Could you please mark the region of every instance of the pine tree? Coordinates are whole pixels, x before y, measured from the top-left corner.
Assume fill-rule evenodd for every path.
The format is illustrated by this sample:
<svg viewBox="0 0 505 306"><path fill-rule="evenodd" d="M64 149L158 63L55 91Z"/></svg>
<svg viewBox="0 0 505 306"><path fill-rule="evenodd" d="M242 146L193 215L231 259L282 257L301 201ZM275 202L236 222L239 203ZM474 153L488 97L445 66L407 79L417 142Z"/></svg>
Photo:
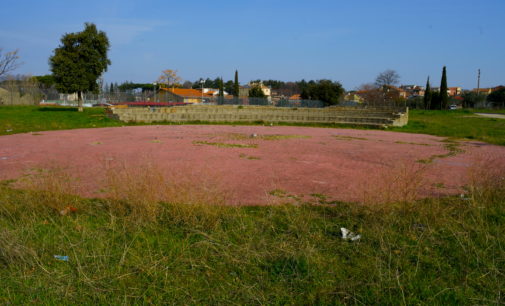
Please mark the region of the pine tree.
<svg viewBox="0 0 505 306"><path fill-rule="evenodd" d="M430 84L429 79L429 77L428 77L426 85L426 88L423 100L425 109L427 109L427 110L431 108L431 104L432 96Z"/></svg>
<svg viewBox="0 0 505 306"><path fill-rule="evenodd" d="M239 96L239 85L238 76L238 72L236 69L235 73L234 88L234 93L233 93L236 98L240 97Z"/></svg>
<svg viewBox="0 0 505 306"><path fill-rule="evenodd" d="M446 109L448 104L447 83L446 71L446 67L444 65L443 69L441 82L440 89L440 109Z"/></svg>

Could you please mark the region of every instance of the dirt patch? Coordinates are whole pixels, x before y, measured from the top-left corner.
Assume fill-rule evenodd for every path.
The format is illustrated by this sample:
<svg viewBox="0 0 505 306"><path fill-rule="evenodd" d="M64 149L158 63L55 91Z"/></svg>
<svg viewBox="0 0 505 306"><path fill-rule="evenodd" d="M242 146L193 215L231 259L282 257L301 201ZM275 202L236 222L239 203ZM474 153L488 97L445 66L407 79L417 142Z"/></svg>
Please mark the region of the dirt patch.
<svg viewBox="0 0 505 306"><path fill-rule="evenodd" d="M474 114L483 117L499 119L505 119L505 114L488 113L476 113Z"/></svg>
<svg viewBox="0 0 505 306"><path fill-rule="evenodd" d="M336 201L358 201L373 202L376 197L390 200L459 193L464 191L463 186L468 183L467 174L477 160L494 156L503 163L505 154L505 147L490 145L477 142L443 142L444 138L426 135L399 133L382 131L296 127L240 126L183 126L145 126L57 131L46 131L34 138L30 133L0 136L0 179L16 179L32 168L63 167L79 182L80 193L87 196L98 196L111 164L120 163L130 168L142 169L147 164L168 175L172 173L184 174L195 179L193 184L199 184L198 180L206 178L227 190L222 191L234 195L226 198L229 204L256 204L260 205L296 201L301 202L314 200L314 194L328 203ZM272 190L282 190L286 195ZM418 163L428 159L429 163Z"/></svg>

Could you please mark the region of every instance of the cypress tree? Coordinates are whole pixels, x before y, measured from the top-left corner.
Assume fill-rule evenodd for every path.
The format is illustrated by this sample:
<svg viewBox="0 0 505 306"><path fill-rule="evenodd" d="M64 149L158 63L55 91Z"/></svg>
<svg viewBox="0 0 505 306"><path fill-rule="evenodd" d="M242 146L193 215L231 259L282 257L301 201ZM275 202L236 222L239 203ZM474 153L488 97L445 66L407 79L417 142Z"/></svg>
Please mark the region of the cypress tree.
<svg viewBox="0 0 505 306"><path fill-rule="evenodd" d="M448 104L447 83L446 71L446 67L444 65L443 69L441 82L440 89L440 109L446 109Z"/></svg>
<svg viewBox="0 0 505 306"><path fill-rule="evenodd" d="M234 93L233 93L236 98L240 97L239 96L239 85L238 76L238 72L236 69L235 73L234 88Z"/></svg>
<svg viewBox="0 0 505 306"><path fill-rule="evenodd" d="M424 98L423 100L425 109L427 109L427 110L431 108L431 104L432 96L430 84L429 79L429 77L428 76L426 87Z"/></svg>
<svg viewBox="0 0 505 306"><path fill-rule="evenodd" d="M218 94L217 103L218 105L222 105L224 102L224 87L222 78L218 78L217 82L218 84Z"/></svg>
<svg viewBox="0 0 505 306"><path fill-rule="evenodd" d="M222 78L220 78L218 82L219 84L219 94L218 92L219 97L224 97L224 86Z"/></svg>

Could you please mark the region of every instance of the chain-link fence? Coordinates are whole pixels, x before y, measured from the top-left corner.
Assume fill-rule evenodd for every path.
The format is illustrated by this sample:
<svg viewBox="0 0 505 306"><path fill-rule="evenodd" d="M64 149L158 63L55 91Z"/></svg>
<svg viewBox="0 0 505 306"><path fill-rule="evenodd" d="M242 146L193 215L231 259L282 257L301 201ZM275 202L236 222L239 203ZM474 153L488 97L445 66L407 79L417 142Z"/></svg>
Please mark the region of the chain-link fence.
<svg viewBox="0 0 505 306"><path fill-rule="evenodd" d="M84 106L101 106L119 104L128 104L131 106L155 106L158 102L160 106L190 104L217 105L244 105L269 106L299 108L321 108L327 106L325 103L319 100L296 100L279 97L268 97L264 98L250 97L239 97L227 96L223 97L206 95L196 96L172 96L151 90L137 90L119 91L115 90L111 92L93 93L83 93L83 102ZM54 87L47 88L39 87L36 83L16 80L18 81L4 82L0 85L0 103L4 105L10 105L31 104L35 105L40 103L67 106L77 106L78 102L78 97L76 93L72 94L59 93ZM361 108L389 109L404 108L405 106L416 107L419 101L415 104L406 102L399 103L394 101L385 101L370 103L358 103L354 101L341 101L338 106Z"/></svg>
<svg viewBox="0 0 505 306"><path fill-rule="evenodd" d="M246 97L235 97L203 96L181 96L175 97L152 91L115 91L97 94L89 93L84 93L82 98L84 105L119 104L133 102L147 102L151 104L160 102L160 106L167 105L164 103L182 103L193 104L216 105L249 105L266 106L291 107L303 107L320 108L325 106L324 102L316 100L296 100ZM77 105L77 94L61 94L53 89L44 91L43 98L43 102L62 105ZM141 103L137 105L141 106Z"/></svg>

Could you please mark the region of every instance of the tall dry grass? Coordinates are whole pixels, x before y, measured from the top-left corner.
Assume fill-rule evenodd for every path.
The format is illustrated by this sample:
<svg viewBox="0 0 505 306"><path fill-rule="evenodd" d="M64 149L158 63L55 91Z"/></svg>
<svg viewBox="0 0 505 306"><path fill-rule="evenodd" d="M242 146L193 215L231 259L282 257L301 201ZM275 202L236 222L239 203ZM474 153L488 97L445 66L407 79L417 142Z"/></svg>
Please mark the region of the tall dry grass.
<svg viewBox="0 0 505 306"><path fill-rule="evenodd" d="M109 200L109 206L112 212L121 215L128 215L133 219L140 221L148 221L153 222L159 219L162 214L168 208L171 212L171 217L187 221L192 218L198 219L203 215L207 216L219 210L215 207L224 205L231 194L224 186L218 174L203 170L197 171L191 168L167 170L152 162L145 162L135 165L131 165L124 162L118 162L113 165L108 164L104 183L105 195Z"/></svg>
<svg viewBox="0 0 505 306"><path fill-rule="evenodd" d="M33 264L37 260L37 256L36 252L32 248L28 247L23 243L23 239L19 234L14 231L3 228L0 231L0 266L8 266L14 264L18 264L29 265Z"/></svg>
<svg viewBox="0 0 505 306"><path fill-rule="evenodd" d="M402 162L394 164L391 168L369 175L366 181L362 186L362 198L361 203L367 205L374 205L392 203L405 203L412 202L420 198L422 192L426 190L428 186L425 175L429 169L430 165L422 164L414 162Z"/></svg>
<svg viewBox="0 0 505 306"><path fill-rule="evenodd" d="M154 222L163 217L170 218L174 222L190 222L197 223L214 222L218 219L219 207L226 204L232 193L223 183L219 174L203 169L193 169L189 167L174 169L163 167L147 159L134 164L119 160L110 158L104 165L101 173L97 173L96 181L100 182L98 187L101 192L93 192L101 198L105 198L110 213L116 216L125 217L130 221L137 223ZM34 211L48 207L57 213L64 214L85 209L82 199L79 195L94 193L85 190L77 174L72 172L70 168L51 163L39 168L28 171L21 179L17 180L13 186L26 191L25 196L31 199L26 201ZM3 207L4 212L12 214L22 214L18 207L8 207Z"/></svg>
<svg viewBox="0 0 505 306"><path fill-rule="evenodd" d="M51 163L43 167L35 168L30 170L20 179L15 182L14 186L28 191L31 198L37 199L29 203L36 203L35 208L44 207L48 207L58 212L63 211L69 207L74 207L79 206L80 201L78 195L81 191L81 187L79 178L71 174L71 170L66 167L60 166L55 163Z"/></svg>
<svg viewBox="0 0 505 306"><path fill-rule="evenodd" d="M497 198L501 199L505 198L505 158L502 156L477 156L468 171L468 191L471 196L474 203L478 202L485 203L494 202Z"/></svg>

